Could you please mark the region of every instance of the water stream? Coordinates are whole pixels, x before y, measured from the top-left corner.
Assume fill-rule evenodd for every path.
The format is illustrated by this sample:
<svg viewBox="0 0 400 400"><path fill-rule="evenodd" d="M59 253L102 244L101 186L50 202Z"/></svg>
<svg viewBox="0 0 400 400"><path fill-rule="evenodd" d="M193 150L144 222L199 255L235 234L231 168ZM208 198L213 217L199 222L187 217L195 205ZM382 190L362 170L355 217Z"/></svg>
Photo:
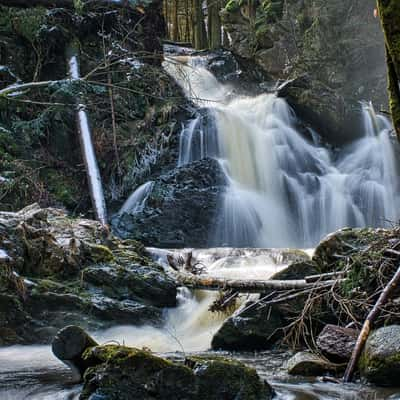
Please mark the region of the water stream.
<svg viewBox="0 0 400 400"><path fill-rule="evenodd" d="M231 87L222 85L204 66L205 57L181 57L166 62L166 68L187 93L200 106L209 108L206 126L203 112L189 123L181 132L179 166L208 156L218 160L225 173L229 183L218 213L220 217L213 235L212 245L239 247L314 247L323 236L342 227L384 226L399 219L398 170L390 137L391 126L386 117L376 114L371 103L360 104L360 138L338 151L321 146L318 134L310 129L310 139L297 130L298 119L285 100L273 94L264 94L257 96L233 96Z"/></svg>
<svg viewBox="0 0 400 400"><path fill-rule="evenodd" d="M297 253L283 248L312 248L325 234L344 226L384 226L390 221L397 221L399 217L397 171L390 136L390 125L386 118L376 114L370 103L360 105L363 128L362 137L339 152L323 147L314 131L310 133L311 140L296 130L297 120L293 111L284 100L270 93L254 97L233 97L231 87L222 85L205 67L202 57L185 57L169 59L165 67L197 104L208 109L206 125L200 115L187 123L181 134L179 166L208 156L218 160L227 177L228 187L220 205L220 219L211 235L214 246L230 246L203 250L189 249L171 250L149 249L150 254L167 268L166 255L171 254L177 257L191 250L195 261L204 266L204 272L216 277L266 279L286 266ZM200 291L193 293L182 287L179 292L178 308L165 310L165 326L161 329L150 327L120 326L100 332L90 332L101 343L113 341L138 347L150 347L153 351L180 359L184 353L207 351L213 335L221 325L226 315L209 313L208 308L216 297L215 293ZM52 356L49 346L14 346L0 349L0 399L8 400L37 399L78 399L80 387L69 383L69 371ZM285 352L267 352L255 354L232 354L237 358L257 368L258 372L274 386L281 400L379 399L394 400L400 399L399 391L374 388L357 384L339 385L313 380L297 379L286 375L284 365L290 354ZM149 181L129 197L122 210L139 211L144 207L147 195L153 187Z"/></svg>

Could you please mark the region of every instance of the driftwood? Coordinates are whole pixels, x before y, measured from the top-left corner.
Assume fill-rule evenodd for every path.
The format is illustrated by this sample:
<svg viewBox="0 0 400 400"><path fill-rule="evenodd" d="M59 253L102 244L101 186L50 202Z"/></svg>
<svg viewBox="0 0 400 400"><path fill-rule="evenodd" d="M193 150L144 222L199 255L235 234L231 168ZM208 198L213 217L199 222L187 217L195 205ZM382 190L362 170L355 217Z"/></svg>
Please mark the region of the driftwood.
<svg viewBox="0 0 400 400"><path fill-rule="evenodd" d="M92 338L80 327L71 325L64 328L59 331L53 340L52 345L52 350L55 356L71 368L73 375L73 380L77 382L81 381L84 373L89 366L82 356L86 349L98 345L96 341Z"/></svg>
<svg viewBox="0 0 400 400"><path fill-rule="evenodd" d="M295 280L243 280L223 279L205 276L202 276L180 272L173 273L176 280L181 284L190 288L209 290L227 290L229 289L244 293L258 293L269 290L315 289L321 286L334 285L338 280L323 281L323 282L308 283L305 279Z"/></svg>
<svg viewBox="0 0 400 400"><path fill-rule="evenodd" d="M385 287L377 301L372 309L369 313L364 323L359 335L350 360L347 366L343 379L344 382L349 382L351 381L359 359L369 335L373 325L378 316L381 309L387 302L390 298L393 293L393 291L397 288L400 281L400 267L399 267L393 277Z"/></svg>
<svg viewBox="0 0 400 400"><path fill-rule="evenodd" d="M102 182L92 141L91 131L87 114L83 104L77 104L76 119L77 127L82 155L86 170L89 189L93 207L97 220L105 226L107 222L107 215ZM70 78L76 80L80 80L79 61L79 50L76 44L72 43L67 49L66 54Z"/></svg>
<svg viewBox="0 0 400 400"><path fill-rule="evenodd" d="M63 8L74 9L75 5L74 0L0 0L0 6L26 8L39 6L47 8ZM95 8L99 6L106 7L110 7L123 8L132 6L132 2L128 0L83 0L82 3L85 8L91 9ZM135 5L139 5L139 2L135 2Z"/></svg>

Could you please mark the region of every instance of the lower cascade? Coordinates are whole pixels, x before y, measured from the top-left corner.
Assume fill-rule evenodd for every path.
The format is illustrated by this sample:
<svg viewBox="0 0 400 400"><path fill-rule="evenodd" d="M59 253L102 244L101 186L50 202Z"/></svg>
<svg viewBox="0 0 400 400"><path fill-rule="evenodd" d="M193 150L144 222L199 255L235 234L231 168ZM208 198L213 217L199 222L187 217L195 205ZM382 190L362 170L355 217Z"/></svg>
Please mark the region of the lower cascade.
<svg viewBox="0 0 400 400"><path fill-rule="evenodd" d="M172 57L165 62L166 69L184 89L187 96L200 106L207 107L207 116L202 113L188 123L181 133L179 162L181 166L206 157L214 158L218 160L226 176L228 185L217 211L218 218L215 231L210 233L210 244L219 246L290 247L306 248L314 246L325 235L342 227L385 226L398 220L397 168L390 136L391 126L387 118L376 114L371 103L361 103L362 131L359 138L339 150L323 147L319 137L312 129L307 129L308 137L298 129L299 122L294 112L285 100L273 94L263 94L255 97L233 96L231 87L222 85L203 65L204 61L201 57Z"/></svg>

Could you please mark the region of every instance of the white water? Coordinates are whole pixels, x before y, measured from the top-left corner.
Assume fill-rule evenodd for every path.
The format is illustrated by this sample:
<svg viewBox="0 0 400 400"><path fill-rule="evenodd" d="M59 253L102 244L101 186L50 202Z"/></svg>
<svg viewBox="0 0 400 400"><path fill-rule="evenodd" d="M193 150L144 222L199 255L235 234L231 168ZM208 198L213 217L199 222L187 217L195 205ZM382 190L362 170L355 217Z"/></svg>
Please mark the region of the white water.
<svg viewBox="0 0 400 400"><path fill-rule="evenodd" d="M121 214L125 212L129 212L134 213L142 211L144 209L147 198L152 189L154 185L154 181L149 181L142 185L133 192L128 198L122 206L119 212Z"/></svg>
<svg viewBox="0 0 400 400"><path fill-rule="evenodd" d="M303 137L296 129L297 120L293 111L284 100L272 94L265 94L254 97L237 97L232 100L230 88L221 85L211 73L202 67L202 59L198 57L180 57L165 64L167 70L199 106L209 106L208 124L204 124L204 115L195 118L182 130L179 163L181 165L209 156L218 159L227 176L229 184L218 212L220 216L215 233L213 243L217 245L269 247L312 247L326 234L343 227L384 226L399 219L398 173L390 137L391 126L386 118L376 114L371 104L364 104L360 107L363 126L361 138L337 152L331 151Z"/></svg>

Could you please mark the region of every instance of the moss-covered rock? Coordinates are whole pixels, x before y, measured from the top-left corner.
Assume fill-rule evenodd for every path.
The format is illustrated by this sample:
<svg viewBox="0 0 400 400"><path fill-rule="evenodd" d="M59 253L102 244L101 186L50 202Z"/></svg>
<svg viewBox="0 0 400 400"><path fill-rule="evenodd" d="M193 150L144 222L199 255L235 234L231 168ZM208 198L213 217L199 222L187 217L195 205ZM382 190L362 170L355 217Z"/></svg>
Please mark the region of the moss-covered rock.
<svg viewBox="0 0 400 400"><path fill-rule="evenodd" d="M376 330L369 336L360 360L359 365L361 375L374 384L384 386L392 386L397 387L399 383L398 379L400 372L400 325L390 325Z"/></svg>
<svg viewBox="0 0 400 400"><path fill-rule="evenodd" d="M138 399L145 400L155 399L198 400L232 400L236 399L251 400L270 399L272 394L271 388L261 381L255 370L247 367L241 363L220 358L211 358L191 357L187 359L184 365L165 360L146 351L121 346L110 345L90 348L84 354L85 361L94 366L86 371L84 378L85 382L81 398L85 400L96 396L110 400L125 400L131 399L133 395Z"/></svg>
<svg viewBox="0 0 400 400"><path fill-rule="evenodd" d="M6 326L10 329L1 333L2 343L38 342L47 343L56 329L62 328L67 324L76 324L92 330L108 327L115 323L139 325L146 324L159 325L163 320L162 308L176 305L176 284L156 265L146 256L144 246L133 240L121 241L110 234L108 228L95 221L84 219L70 218L64 211L55 209L42 209L35 204L16 213L0 212L0 249L6 256L0 259L0 326Z"/></svg>

